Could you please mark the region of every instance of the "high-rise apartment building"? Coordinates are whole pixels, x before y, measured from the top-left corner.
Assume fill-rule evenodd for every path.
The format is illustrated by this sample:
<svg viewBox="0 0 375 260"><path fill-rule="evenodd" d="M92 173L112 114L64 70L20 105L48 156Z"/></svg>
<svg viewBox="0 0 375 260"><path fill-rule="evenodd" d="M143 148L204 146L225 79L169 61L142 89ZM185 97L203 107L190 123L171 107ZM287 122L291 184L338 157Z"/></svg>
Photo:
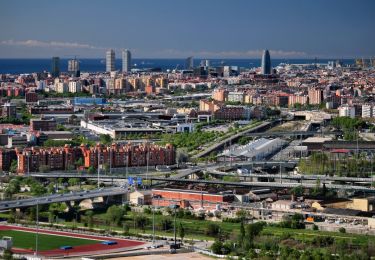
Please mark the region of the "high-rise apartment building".
<svg viewBox="0 0 375 260"><path fill-rule="evenodd" d="M128 49L122 51L122 72L130 72L131 70L131 53Z"/></svg>
<svg viewBox="0 0 375 260"><path fill-rule="evenodd" d="M323 91L320 89L315 89L313 88L308 90L309 104L321 104L323 99Z"/></svg>
<svg viewBox="0 0 375 260"><path fill-rule="evenodd" d="M115 71L115 51L112 49L111 49L106 52L106 72L110 72Z"/></svg>
<svg viewBox="0 0 375 260"><path fill-rule="evenodd" d="M68 61L68 71L71 76L75 77L79 77L80 75L80 70L79 61L76 59L72 59Z"/></svg>

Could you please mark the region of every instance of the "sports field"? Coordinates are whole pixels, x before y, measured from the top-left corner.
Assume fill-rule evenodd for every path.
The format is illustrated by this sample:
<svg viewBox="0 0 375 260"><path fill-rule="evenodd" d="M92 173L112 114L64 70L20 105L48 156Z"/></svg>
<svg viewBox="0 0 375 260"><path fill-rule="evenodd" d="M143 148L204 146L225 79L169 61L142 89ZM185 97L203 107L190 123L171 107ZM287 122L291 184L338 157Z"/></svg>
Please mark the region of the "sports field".
<svg viewBox="0 0 375 260"><path fill-rule="evenodd" d="M56 235L44 234L38 233L38 250L48 250L60 248L62 246L76 246L92 244L97 244L101 242L97 240L92 240L72 237L62 236ZM23 249L35 250L36 242L36 232L30 232L14 230L0 230L0 237L8 236L13 238L13 247Z"/></svg>
<svg viewBox="0 0 375 260"><path fill-rule="evenodd" d="M118 238L84 234L80 234L69 232L51 230L39 229L38 240L38 254L45 256L56 257L74 256L99 254L111 252L120 252L140 247L142 249L144 242L133 240ZM12 250L14 253L25 254L33 254L35 251L35 247L36 229L26 227L11 225L0 225L0 237L5 236L13 237L13 245ZM69 246L72 248L66 249L60 249L64 246ZM111 244L107 243L109 240Z"/></svg>

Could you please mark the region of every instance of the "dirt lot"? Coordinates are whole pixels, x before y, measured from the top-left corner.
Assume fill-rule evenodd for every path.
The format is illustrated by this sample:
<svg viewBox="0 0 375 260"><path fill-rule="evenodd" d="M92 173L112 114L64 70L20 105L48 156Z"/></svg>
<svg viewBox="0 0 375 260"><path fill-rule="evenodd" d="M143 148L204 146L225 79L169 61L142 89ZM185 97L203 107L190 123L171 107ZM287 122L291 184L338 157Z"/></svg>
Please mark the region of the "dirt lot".
<svg viewBox="0 0 375 260"><path fill-rule="evenodd" d="M171 260L197 260L212 260L212 258L202 255L198 253L182 253L180 254L174 254L154 255L147 255L143 256L129 257L113 258L112 260L150 260L150 259L155 260L162 260L166 259Z"/></svg>

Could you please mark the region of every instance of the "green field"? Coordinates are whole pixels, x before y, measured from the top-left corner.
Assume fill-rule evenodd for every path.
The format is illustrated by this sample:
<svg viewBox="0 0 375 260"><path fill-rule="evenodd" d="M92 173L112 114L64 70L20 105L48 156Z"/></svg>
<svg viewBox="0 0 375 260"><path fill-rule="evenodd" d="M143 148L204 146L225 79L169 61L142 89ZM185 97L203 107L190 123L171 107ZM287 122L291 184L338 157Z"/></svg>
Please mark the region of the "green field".
<svg viewBox="0 0 375 260"><path fill-rule="evenodd" d="M43 234L39 233L38 238L38 250L46 250L57 249L62 246L75 246L91 244L96 244L101 241L77 238L67 237L47 234ZM12 230L0 230L0 237L8 236L13 238L13 247L18 248L35 250L35 245L36 233L20 231Z"/></svg>

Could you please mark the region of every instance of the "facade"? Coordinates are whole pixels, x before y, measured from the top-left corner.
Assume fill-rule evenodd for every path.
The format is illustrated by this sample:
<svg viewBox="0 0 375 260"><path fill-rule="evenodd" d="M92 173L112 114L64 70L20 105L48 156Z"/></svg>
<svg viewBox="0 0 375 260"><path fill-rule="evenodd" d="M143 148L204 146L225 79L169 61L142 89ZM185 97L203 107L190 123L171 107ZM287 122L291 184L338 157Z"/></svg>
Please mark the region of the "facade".
<svg viewBox="0 0 375 260"><path fill-rule="evenodd" d="M106 72L110 72L115 71L115 51L112 49L111 49L106 52Z"/></svg>
<svg viewBox="0 0 375 260"><path fill-rule="evenodd" d="M166 207L174 205L178 205L182 208L199 209L204 209L211 210L216 209L217 205L224 204L232 203L234 196L231 194L209 193L205 191L184 190L176 189L152 189L152 206L162 206Z"/></svg>
<svg viewBox="0 0 375 260"><path fill-rule="evenodd" d="M308 90L309 104L321 104L323 100L323 91L320 89L315 89L313 88Z"/></svg>
<svg viewBox="0 0 375 260"><path fill-rule="evenodd" d="M16 116L16 105L9 103L5 103L2 107L2 117L9 118L16 118L17 114Z"/></svg>
<svg viewBox="0 0 375 260"><path fill-rule="evenodd" d="M263 75L267 75L271 74L271 61L270 54L268 50L264 50L263 52L262 59L262 69L261 71Z"/></svg>
<svg viewBox="0 0 375 260"><path fill-rule="evenodd" d="M67 170L76 168L75 164L78 159L82 157L81 148L72 148L67 145L63 147L41 148L34 147L21 150L16 149L18 164L18 174L24 174L28 172L36 172L44 170Z"/></svg>
<svg viewBox="0 0 375 260"><path fill-rule="evenodd" d="M215 119L222 120L236 120L245 119L245 111L244 107L226 106L228 107L222 107L214 112L213 115Z"/></svg>
<svg viewBox="0 0 375 260"><path fill-rule="evenodd" d="M346 117L355 118L355 107L347 105L343 105L338 108L339 112L339 116L342 117Z"/></svg>
<svg viewBox="0 0 375 260"><path fill-rule="evenodd" d="M80 77L80 68L79 61L76 59L72 59L68 61L68 70L69 74L73 77Z"/></svg>
<svg viewBox="0 0 375 260"><path fill-rule="evenodd" d="M362 106L362 118L369 118L373 117L373 106L370 104L365 104L363 105Z"/></svg>
<svg viewBox="0 0 375 260"><path fill-rule="evenodd" d="M99 144L94 147L89 147L81 146L84 160L84 166L87 168L92 167L97 168L98 166L107 165L113 168L120 167L144 166L169 165L175 164L175 150L173 146L169 144L163 147L152 144L130 145L132 144L122 145L113 144L110 146L103 146Z"/></svg>
<svg viewBox="0 0 375 260"><path fill-rule="evenodd" d="M34 119L30 119L30 131L55 131L57 126L56 120L54 118L48 119L41 118L39 119L32 118Z"/></svg>
<svg viewBox="0 0 375 260"><path fill-rule="evenodd" d="M227 99L228 95L228 91L226 89L222 88L218 88L214 90L212 94L212 99L217 100L215 101L223 102Z"/></svg>
<svg viewBox="0 0 375 260"><path fill-rule="evenodd" d="M60 58L58 57L52 57L51 72L52 77L59 77L60 73Z"/></svg>
<svg viewBox="0 0 375 260"><path fill-rule="evenodd" d="M36 92L32 91L28 92L25 95L26 104L27 103L34 103L38 102L38 96Z"/></svg>
<svg viewBox="0 0 375 260"><path fill-rule="evenodd" d="M0 149L0 170L5 171L9 171L12 161L17 159L17 158L15 150L11 149Z"/></svg>
<svg viewBox="0 0 375 260"><path fill-rule="evenodd" d="M71 93L77 93L81 92L82 88L81 90L81 83L78 81L70 81L68 86L70 94Z"/></svg>
<svg viewBox="0 0 375 260"><path fill-rule="evenodd" d="M236 102L243 103L244 101L244 93L242 92L229 92L228 94L227 101L232 102Z"/></svg>
<svg viewBox="0 0 375 260"><path fill-rule="evenodd" d="M126 49L127 50L122 51L122 72L125 73L130 72L131 70L131 53L130 51Z"/></svg>

